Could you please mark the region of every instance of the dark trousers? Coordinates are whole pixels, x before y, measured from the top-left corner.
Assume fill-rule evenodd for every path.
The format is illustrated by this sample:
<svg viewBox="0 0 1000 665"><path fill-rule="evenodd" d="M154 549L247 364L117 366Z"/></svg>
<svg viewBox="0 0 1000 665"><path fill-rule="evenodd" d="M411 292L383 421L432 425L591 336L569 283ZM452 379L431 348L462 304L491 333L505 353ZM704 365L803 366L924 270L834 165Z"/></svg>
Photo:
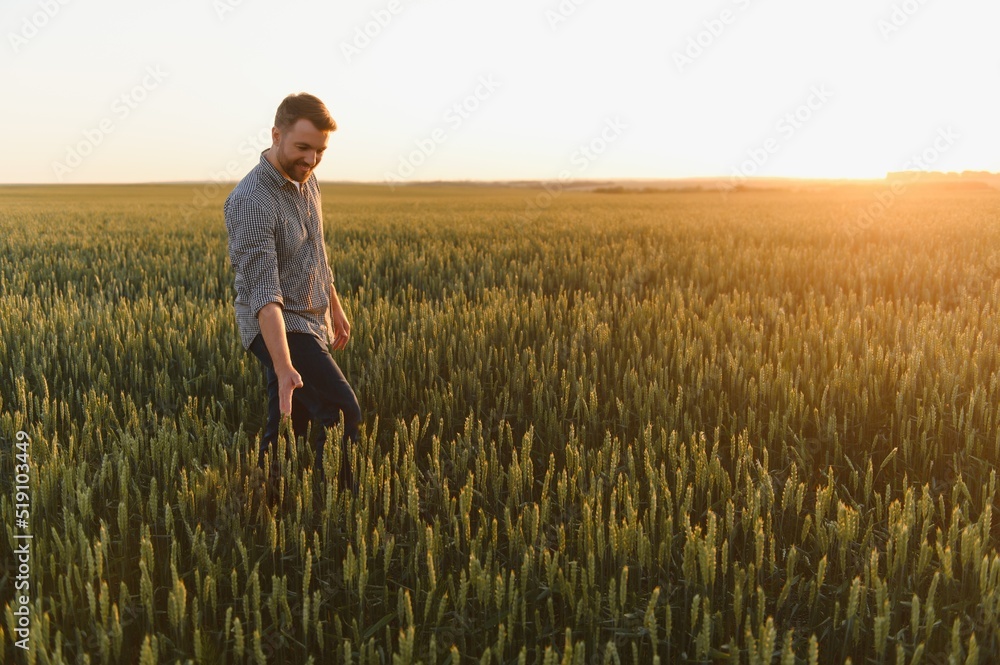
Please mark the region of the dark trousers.
<svg viewBox="0 0 1000 665"><path fill-rule="evenodd" d="M312 436L315 452L315 465L319 478L323 478L322 461L327 427L337 426L342 413L344 426L342 461L340 473L341 487L353 488L353 481L349 459L349 444L357 441L361 412L356 396L325 344L311 334L290 332L286 334L292 365L301 375L303 386L292 392L292 426L296 437L306 437L309 424L313 423ZM263 466L264 454L272 444L277 442L281 417L277 376L262 336L258 334L249 348L262 364L267 386L268 400L268 415L266 428L261 438L259 464Z"/></svg>

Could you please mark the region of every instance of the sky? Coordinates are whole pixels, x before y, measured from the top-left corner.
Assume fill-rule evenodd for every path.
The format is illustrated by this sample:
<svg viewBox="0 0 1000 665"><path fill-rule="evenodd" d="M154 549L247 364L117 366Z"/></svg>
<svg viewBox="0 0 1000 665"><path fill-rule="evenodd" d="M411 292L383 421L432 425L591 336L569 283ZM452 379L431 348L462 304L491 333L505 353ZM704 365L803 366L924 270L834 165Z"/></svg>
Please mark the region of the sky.
<svg viewBox="0 0 1000 665"><path fill-rule="evenodd" d="M339 126L316 173L324 181L524 180L781 176L785 177L877 178L899 170L1000 170L1000 4L994 0L720 0L694 3L677 0L373 0L342 2L254 0L5 0L0 6L0 115L8 132L6 156L0 163L0 183L238 181L269 146L275 108L287 93L306 91L323 98Z"/></svg>

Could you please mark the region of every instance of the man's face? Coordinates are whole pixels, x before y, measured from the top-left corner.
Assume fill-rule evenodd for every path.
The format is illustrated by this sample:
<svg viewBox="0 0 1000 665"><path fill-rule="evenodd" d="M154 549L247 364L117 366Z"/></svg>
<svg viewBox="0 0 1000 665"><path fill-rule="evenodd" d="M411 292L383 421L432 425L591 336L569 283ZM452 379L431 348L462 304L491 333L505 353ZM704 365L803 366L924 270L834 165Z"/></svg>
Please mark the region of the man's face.
<svg viewBox="0 0 1000 665"><path fill-rule="evenodd" d="M298 182L305 182L319 163L327 147L329 132L318 130L309 120L302 118L289 128L281 130L276 127L271 130L276 159L287 176Z"/></svg>

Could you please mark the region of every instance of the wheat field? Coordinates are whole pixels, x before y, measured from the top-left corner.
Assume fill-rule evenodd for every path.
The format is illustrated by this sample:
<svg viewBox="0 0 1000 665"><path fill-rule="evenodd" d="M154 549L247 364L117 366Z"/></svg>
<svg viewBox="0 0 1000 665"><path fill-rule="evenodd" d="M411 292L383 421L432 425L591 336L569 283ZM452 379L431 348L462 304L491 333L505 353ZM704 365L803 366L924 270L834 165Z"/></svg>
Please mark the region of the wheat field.
<svg viewBox="0 0 1000 665"><path fill-rule="evenodd" d="M1000 532L993 517L1000 450L1000 193L914 187L875 216L859 216L877 202L878 187L857 186L799 191L612 193L503 187L324 185L324 215L330 260L353 331L349 348L334 355L358 394L364 416L361 440L348 454L360 478L357 493L315 479L310 448L286 434L279 445L280 484L268 488L248 456L263 425L266 400L259 363L239 346L232 306L233 286L221 209L229 185L0 187L0 508L4 521L0 596L3 663L538 663L544 665L650 663L987 663L1000 661ZM30 532L30 573L19 591L17 550ZM30 648L18 647L22 594L30 612ZM19 497L18 464L30 479ZM14 522L24 502L31 521Z"/></svg>

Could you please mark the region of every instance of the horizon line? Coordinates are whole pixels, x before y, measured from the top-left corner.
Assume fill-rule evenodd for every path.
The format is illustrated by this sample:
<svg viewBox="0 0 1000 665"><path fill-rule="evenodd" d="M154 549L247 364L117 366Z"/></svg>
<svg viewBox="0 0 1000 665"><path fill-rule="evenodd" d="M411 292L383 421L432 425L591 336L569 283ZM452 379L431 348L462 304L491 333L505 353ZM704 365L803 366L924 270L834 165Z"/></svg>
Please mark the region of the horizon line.
<svg viewBox="0 0 1000 665"><path fill-rule="evenodd" d="M801 182L858 183L884 181L894 175L914 173L929 175L961 177L966 175L1000 177L1000 172L984 171L930 171L912 170L889 172L880 177L820 177L798 176L758 176L740 177L737 186L749 182L784 181ZM520 178L522 179L446 179L411 181L369 180L318 180L319 184L342 185L376 185L398 187L451 184L480 185L540 184L552 182L557 179ZM43 186L117 186L134 185L138 186L161 185L214 185L237 184L240 179L228 180L183 180L127 181L55 182L10 182L0 183L0 187ZM581 184L599 184L629 182L638 183L670 183L732 181L734 176L708 176L656 177L623 177L580 179L571 179L559 182Z"/></svg>

